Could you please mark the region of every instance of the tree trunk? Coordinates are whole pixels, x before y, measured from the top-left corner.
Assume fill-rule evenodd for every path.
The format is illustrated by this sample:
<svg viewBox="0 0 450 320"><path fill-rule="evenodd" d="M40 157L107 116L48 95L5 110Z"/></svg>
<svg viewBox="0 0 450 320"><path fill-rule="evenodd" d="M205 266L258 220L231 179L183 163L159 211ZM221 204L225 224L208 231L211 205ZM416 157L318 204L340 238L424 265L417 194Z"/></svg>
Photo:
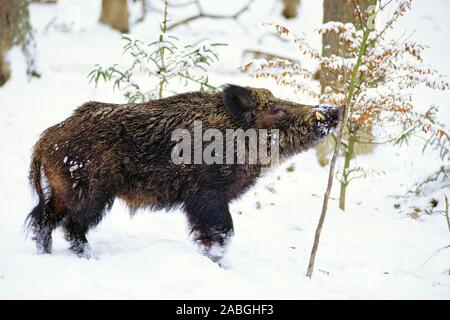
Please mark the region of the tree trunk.
<svg viewBox="0 0 450 320"><path fill-rule="evenodd" d="M334 21L345 23L353 23L357 29L361 29L361 22L356 11L355 2L357 3L362 14L363 25L367 23L368 15L366 11L370 4L373 4L373 0L324 0L324 8L323 23ZM322 34L322 56L328 56L335 55L339 56L343 55L346 56L346 52L341 52L336 34ZM334 142L333 137L329 137L316 147L316 152L317 158L321 166L327 165L329 161L328 159L329 153L333 150ZM328 84L336 80L336 75L331 74L324 70L319 70L316 76L320 81L321 87L322 93ZM368 154L373 153L374 145L369 143L362 144L355 142L353 155L364 154ZM364 141L370 141L372 136L371 131L367 132L361 131L357 133L358 138L362 137ZM348 137L348 130L343 136Z"/></svg>
<svg viewBox="0 0 450 320"><path fill-rule="evenodd" d="M123 33L129 33L129 13L127 0L102 0L102 9L100 19L101 23L109 25L113 28Z"/></svg>
<svg viewBox="0 0 450 320"><path fill-rule="evenodd" d="M7 82L10 77L11 73L10 67L6 57L7 52L15 45L20 45L27 59L27 73L33 77L33 73L37 74L34 68L34 58L32 54L32 50L34 45L32 30L29 20L28 0L0 0L0 86Z"/></svg>
<svg viewBox="0 0 450 320"><path fill-rule="evenodd" d="M291 19L296 17L297 15L298 8L300 4L300 0L283 0L283 5L284 5L283 9L282 14L286 19Z"/></svg>
<svg viewBox="0 0 450 320"><path fill-rule="evenodd" d="M363 24L365 25L368 18L366 11L372 0L324 0L324 9L323 22L324 24L331 21L335 21L345 23L353 23L357 29L361 29L361 23L355 10L355 1L363 14ZM346 52L340 52L337 36L334 34L322 34L322 56L329 56L333 55L341 56L342 54L346 55ZM320 75L320 80L322 91L323 91L327 84L335 78L334 76L321 70Z"/></svg>
<svg viewBox="0 0 450 320"><path fill-rule="evenodd" d="M3 48L0 48L0 86L3 86L9 79L11 75L10 67L4 56L5 52L3 52Z"/></svg>
<svg viewBox="0 0 450 320"><path fill-rule="evenodd" d="M11 74L9 64L6 60L6 54L12 46L13 37L11 30L11 23L10 18L13 4L13 0L1 0L0 3L0 86L7 82Z"/></svg>

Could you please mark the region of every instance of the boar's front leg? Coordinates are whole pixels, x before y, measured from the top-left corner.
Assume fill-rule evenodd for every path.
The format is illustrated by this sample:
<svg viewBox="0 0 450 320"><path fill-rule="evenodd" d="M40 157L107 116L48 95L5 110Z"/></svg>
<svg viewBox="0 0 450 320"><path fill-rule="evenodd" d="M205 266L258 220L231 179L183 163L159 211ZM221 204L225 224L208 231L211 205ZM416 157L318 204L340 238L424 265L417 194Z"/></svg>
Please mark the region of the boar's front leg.
<svg viewBox="0 0 450 320"><path fill-rule="evenodd" d="M225 196L218 191L210 190L205 191L200 191L191 197L186 202L185 207L190 228L192 234L196 243L199 244L205 255L209 257L212 261L217 262L223 257L227 245L233 234L233 224L232 219Z"/></svg>

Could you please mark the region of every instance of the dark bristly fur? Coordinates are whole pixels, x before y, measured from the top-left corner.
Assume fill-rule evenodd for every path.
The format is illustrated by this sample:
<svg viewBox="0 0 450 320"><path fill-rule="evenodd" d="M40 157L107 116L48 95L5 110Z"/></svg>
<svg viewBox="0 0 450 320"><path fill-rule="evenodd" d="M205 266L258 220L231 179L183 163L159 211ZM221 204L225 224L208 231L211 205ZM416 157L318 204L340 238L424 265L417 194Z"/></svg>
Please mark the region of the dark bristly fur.
<svg viewBox="0 0 450 320"><path fill-rule="evenodd" d="M214 94L191 92L141 104L112 104L96 102L89 102L76 109L72 116L60 123L45 130L34 148L31 166L30 179L40 201L28 216L28 223L40 252L51 253L51 233L58 226L62 227L73 251L79 255L88 256L86 232L98 223L111 206L116 197L123 199L132 211L142 207L161 209L181 206L186 213L191 231L196 241L202 245L206 254L217 261L221 254L212 252L213 244L223 248L234 231L228 204L254 184L263 166L250 164L222 165L191 164L177 165L171 162L171 152L176 142L170 140L174 129L183 128L193 132L193 121L202 121L203 129L215 128L224 133L226 129L275 128L280 130L280 155L285 158L314 146L336 126L340 118L339 109L331 107L320 111L326 117L320 121L315 115L316 108L277 99L266 89L249 88L227 85L222 93Z"/></svg>

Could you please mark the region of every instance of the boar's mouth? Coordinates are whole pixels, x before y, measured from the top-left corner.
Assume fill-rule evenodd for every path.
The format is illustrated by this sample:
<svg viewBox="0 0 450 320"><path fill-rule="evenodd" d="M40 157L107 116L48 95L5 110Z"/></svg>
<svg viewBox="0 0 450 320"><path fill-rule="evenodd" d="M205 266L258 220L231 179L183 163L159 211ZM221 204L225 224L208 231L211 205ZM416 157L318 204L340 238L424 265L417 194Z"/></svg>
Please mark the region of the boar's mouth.
<svg viewBox="0 0 450 320"><path fill-rule="evenodd" d="M328 105L320 105L314 108L313 113L313 119L315 128L318 135L320 139L334 132L337 127L342 120L343 117L344 107L339 107L332 105Z"/></svg>

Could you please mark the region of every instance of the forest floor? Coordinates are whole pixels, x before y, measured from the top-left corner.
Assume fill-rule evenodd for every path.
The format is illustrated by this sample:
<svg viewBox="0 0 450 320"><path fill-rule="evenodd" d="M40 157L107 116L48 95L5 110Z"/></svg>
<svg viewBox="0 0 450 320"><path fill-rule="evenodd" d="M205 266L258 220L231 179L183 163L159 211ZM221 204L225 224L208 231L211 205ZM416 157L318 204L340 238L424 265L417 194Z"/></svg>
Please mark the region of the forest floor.
<svg viewBox="0 0 450 320"><path fill-rule="evenodd" d="M123 102L122 96L105 84L96 88L87 82L87 74L97 62L106 65L122 61L120 33L97 23L101 1L60 0L57 5L31 5L31 20L36 32L38 65L43 77L28 82L25 75L25 62L20 50L14 48L9 55L14 73L10 82L0 89L0 178L0 298L79 299L83 298L178 299L367 299L450 299L450 250L435 251L450 244L450 234L443 215L422 213L410 216L416 207L424 208L432 198L439 200L437 210L442 210L444 193L450 197L449 189L428 190L427 196L402 198L414 184L438 169L441 161L433 152L421 153L423 142L413 139L407 147L378 146L374 154L359 157L353 162L381 173L352 183L348 191L348 207L345 213L337 207L338 183L334 188L316 262L316 270L312 279L306 279L305 274L329 169L318 166L314 150L298 155L261 179L253 189L230 205L236 232L226 258L228 268L224 269L200 254L188 237L183 212L151 212L143 209L131 219L123 203L116 201L112 210L88 236L95 256L89 260L77 258L69 250L59 231L54 234L54 251L52 255L37 255L33 242L24 236L23 223L36 200L30 191L27 179L31 148L43 130L69 116L76 107L89 100ZM269 88L278 96L308 103L307 99L264 80L251 79L237 70L244 61L242 49L268 49L293 58L297 52L284 50L261 24L268 21L280 21L305 36L315 47L320 46L320 37L314 30L320 26L322 11L320 1L304 0L298 18L293 21L282 21L279 1L255 2L253 9L235 21L200 20L174 30L174 34L184 40L208 38L229 45L221 50L220 60L210 73L211 84L235 83ZM411 12L400 21L397 33L416 29L413 37L430 46L424 58L444 74L449 74L450 30L450 4L447 0L415 1ZM441 106L440 120L450 124L450 101L448 93L437 93L418 88L414 101L425 108L433 103ZM133 24L131 33L149 41L156 38L161 12L152 10L143 23ZM205 3L205 11L232 12L240 8L242 1L215 1ZM171 16L174 21L190 14L196 8L176 9ZM132 18L138 16L137 7L132 7ZM177 91L191 90L178 84Z"/></svg>

